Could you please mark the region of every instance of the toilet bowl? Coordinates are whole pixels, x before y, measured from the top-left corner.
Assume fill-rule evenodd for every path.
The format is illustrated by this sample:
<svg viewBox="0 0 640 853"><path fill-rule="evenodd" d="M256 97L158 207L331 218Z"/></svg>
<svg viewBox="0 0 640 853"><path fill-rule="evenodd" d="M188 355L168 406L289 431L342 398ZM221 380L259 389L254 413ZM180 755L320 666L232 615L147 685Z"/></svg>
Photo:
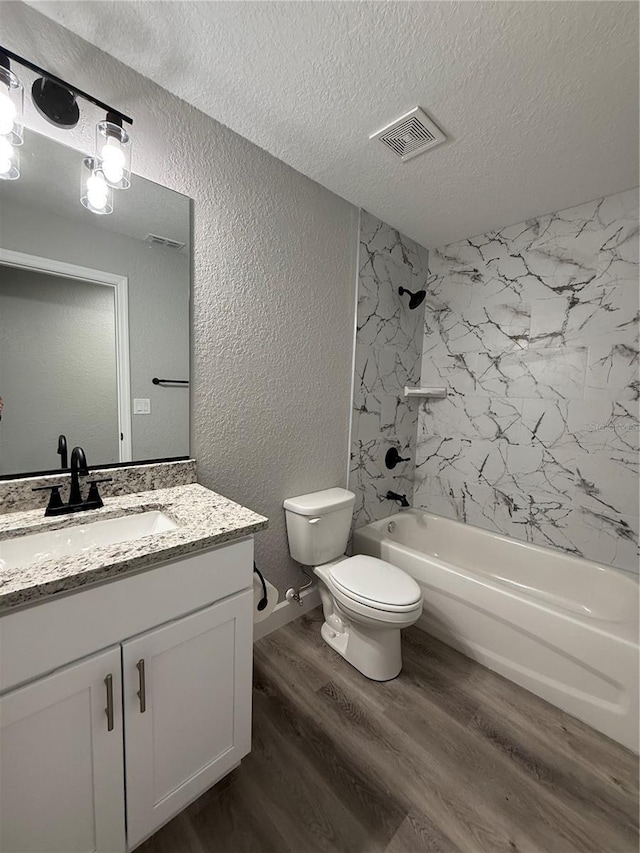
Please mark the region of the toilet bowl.
<svg viewBox="0 0 640 853"><path fill-rule="evenodd" d="M343 489L330 489L288 499L284 503L290 552L293 558L305 566L311 566L318 580L324 618L321 634L326 643L363 674L372 680L383 681L395 678L402 669L400 631L416 622L422 613L422 595L419 585L406 572L380 559L362 555L348 557L344 555L350 529L355 494Z"/></svg>

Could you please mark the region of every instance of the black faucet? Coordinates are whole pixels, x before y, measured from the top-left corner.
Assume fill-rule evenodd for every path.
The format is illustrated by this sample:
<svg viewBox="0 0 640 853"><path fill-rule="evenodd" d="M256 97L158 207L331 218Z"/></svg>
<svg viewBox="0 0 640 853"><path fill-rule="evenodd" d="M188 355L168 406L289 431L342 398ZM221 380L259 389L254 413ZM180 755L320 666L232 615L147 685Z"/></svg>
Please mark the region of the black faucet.
<svg viewBox="0 0 640 853"><path fill-rule="evenodd" d="M386 499L395 501L399 501L401 507L406 508L410 506L408 501L406 495L401 495L391 491L388 491L386 495Z"/></svg>
<svg viewBox="0 0 640 853"><path fill-rule="evenodd" d="M79 475L86 476L89 474L85 452L82 447L78 446L73 448L71 455L71 485L68 504L71 506L76 506L82 504L82 499L79 481Z"/></svg>
<svg viewBox="0 0 640 853"><path fill-rule="evenodd" d="M33 491L50 490L51 494L48 505L45 512L45 516L53 516L100 508L104 505L98 490L98 484L107 482L111 482L111 478L98 479L90 481L90 488L86 500L82 500L79 477L89 475L89 471L85 453L82 447L75 446L71 454L71 484L68 504L63 503L59 490L63 488L63 484L50 485L34 488Z"/></svg>
<svg viewBox="0 0 640 853"><path fill-rule="evenodd" d="M65 434L60 434L58 438L58 442L57 453L61 458L60 467L64 470L68 468L68 459L67 440Z"/></svg>

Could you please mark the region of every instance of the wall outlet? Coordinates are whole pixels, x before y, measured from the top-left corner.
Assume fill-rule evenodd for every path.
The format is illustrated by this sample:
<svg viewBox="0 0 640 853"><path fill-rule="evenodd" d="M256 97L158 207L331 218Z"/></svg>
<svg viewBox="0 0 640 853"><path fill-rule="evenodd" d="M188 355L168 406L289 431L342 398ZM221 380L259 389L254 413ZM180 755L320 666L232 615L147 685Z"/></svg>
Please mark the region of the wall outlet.
<svg viewBox="0 0 640 853"><path fill-rule="evenodd" d="M133 403L133 414L142 415L146 415L151 414L150 399L140 398L134 398Z"/></svg>

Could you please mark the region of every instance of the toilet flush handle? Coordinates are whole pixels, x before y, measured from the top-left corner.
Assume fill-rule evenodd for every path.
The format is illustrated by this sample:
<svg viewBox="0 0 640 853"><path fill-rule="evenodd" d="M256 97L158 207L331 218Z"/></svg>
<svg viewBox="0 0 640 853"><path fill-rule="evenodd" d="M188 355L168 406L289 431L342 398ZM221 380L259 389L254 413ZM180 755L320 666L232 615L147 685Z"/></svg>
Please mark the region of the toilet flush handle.
<svg viewBox="0 0 640 853"><path fill-rule="evenodd" d="M316 524L320 522L321 518L317 517L309 519L309 523L312 524Z"/></svg>

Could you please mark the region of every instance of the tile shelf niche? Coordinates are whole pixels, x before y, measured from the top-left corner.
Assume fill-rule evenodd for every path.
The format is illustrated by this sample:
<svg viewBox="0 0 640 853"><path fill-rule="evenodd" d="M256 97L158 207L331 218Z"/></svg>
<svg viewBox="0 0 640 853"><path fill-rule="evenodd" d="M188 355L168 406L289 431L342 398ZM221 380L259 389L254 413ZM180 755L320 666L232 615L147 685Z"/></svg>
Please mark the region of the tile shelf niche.
<svg viewBox="0 0 640 853"><path fill-rule="evenodd" d="M414 387L406 386L404 388L404 397L421 398L432 398L443 399L447 397L447 387L442 386Z"/></svg>

